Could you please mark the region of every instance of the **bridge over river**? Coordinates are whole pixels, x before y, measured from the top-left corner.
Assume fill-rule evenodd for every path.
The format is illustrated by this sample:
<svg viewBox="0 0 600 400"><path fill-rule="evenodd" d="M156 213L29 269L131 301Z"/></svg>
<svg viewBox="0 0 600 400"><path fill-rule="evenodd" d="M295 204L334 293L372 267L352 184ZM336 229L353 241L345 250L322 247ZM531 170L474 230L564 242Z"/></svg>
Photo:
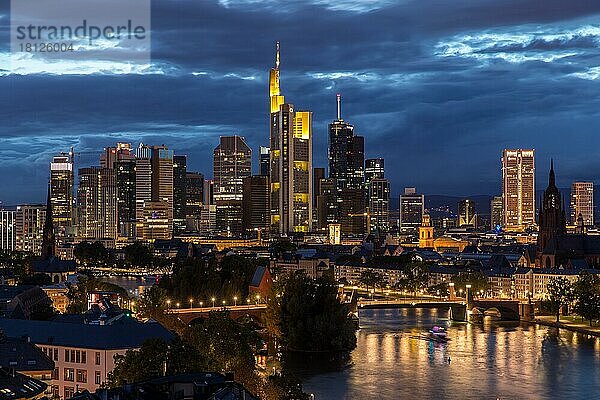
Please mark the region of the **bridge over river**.
<svg viewBox="0 0 600 400"><path fill-rule="evenodd" d="M449 315L452 320L459 321L476 321L487 316L500 320L512 321L531 318L531 314L530 305L513 300L477 299L468 301L443 301L432 299L400 299L396 300L361 300L357 302L357 311L360 315L360 309L381 309L406 308L449 309Z"/></svg>
<svg viewBox="0 0 600 400"><path fill-rule="evenodd" d="M262 317L267 308L267 304L256 304L254 305L246 305L217 307L219 306L212 307L178 308L169 309L168 312L177 315L179 319L187 324L189 324L199 319L206 318L211 311L228 311L230 318L237 320L248 316L257 322L262 322Z"/></svg>

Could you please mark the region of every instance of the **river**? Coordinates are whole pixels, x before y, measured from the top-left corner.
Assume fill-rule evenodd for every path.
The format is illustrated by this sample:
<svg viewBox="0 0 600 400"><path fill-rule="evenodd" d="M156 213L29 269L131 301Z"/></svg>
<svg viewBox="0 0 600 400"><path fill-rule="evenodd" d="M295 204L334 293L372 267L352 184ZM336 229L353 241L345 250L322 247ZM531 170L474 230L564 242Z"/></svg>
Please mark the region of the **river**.
<svg viewBox="0 0 600 400"><path fill-rule="evenodd" d="M315 395L315 400L357 399L361 400L382 399L588 399L600 397L600 339L549 327L517 323L487 322L483 325L448 322L447 311L422 309L394 309L390 310L360 310L360 329L357 334L357 348L352 352L350 365L343 369L330 367L323 363L308 360L292 367L304 382L304 390ZM451 339L446 345L416 338L419 334L436 324L446 326Z"/></svg>

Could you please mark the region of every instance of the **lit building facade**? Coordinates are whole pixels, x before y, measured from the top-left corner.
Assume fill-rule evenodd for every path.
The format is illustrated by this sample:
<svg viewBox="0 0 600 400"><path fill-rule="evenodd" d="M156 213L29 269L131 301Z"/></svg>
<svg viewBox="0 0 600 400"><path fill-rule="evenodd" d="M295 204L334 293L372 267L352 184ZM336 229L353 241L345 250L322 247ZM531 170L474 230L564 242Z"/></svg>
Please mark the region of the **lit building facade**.
<svg viewBox="0 0 600 400"><path fill-rule="evenodd" d="M399 202L399 218L400 228L403 230L416 232L422 222L424 211L424 204L425 200L424 195L416 193L416 188L412 187L406 187L403 195L400 195Z"/></svg>
<svg viewBox="0 0 600 400"><path fill-rule="evenodd" d="M493 230L503 226L504 221L503 214L503 200L502 196L496 196L492 198L490 206L491 214L491 229Z"/></svg>
<svg viewBox="0 0 600 400"><path fill-rule="evenodd" d="M576 226L580 214L581 216L585 227L594 226L594 187L593 182L573 182L571 186L570 204L571 214L571 224Z"/></svg>
<svg viewBox="0 0 600 400"><path fill-rule="evenodd" d="M268 176L259 175L244 178L243 183L243 227L244 231L267 231L270 227L270 184Z"/></svg>
<svg viewBox="0 0 600 400"><path fill-rule="evenodd" d="M144 226L149 221L147 217L159 209L161 214L164 211L166 219L166 230L170 232L169 237L172 235L173 225L173 151L164 146L151 146L140 144L136 152L136 234L138 239L153 240L154 237L146 235L154 230ZM157 238L164 238L165 235L161 229ZM162 202L164 205L157 205Z"/></svg>
<svg viewBox="0 0 600 400"><path fill-rule="evenodd" d="M119 143L114 147L106 147L100 158L100 165L102 168L113 169L116 177L117 203L117 231L119 236L127 238L135 238L136 214L136 167L135 156L129 143Z"/></svg>
<svg viewBox="0 0 600 400"><path fill-rule="evenodd" d="M183 155L175 155L173 158L173 233L176 234L183 233L186 228L186 194L187 172L187 157Z"/></svg>
<svg viewBox="0 0 600 400"><path fill-rule="evenodd" d="M62 237L72 233L74 199L73 201L74 179L74 174L73 151L67 153L61 153L54 157L50 165L50 200L52 208L54 226L57 236Z"/></svg>
<svg viewBox="0 0 600 400"><path fill-rule="evenodd" d="M271 69L269 85L270 95L270 112L271 186L271 232L283 234L290 233L309 233L312 229L312 199L313 195L312 138L312 112L306 111L296 111L293 104L285 103L284 98L280 91L279 72L279 43L277 43L276 67Z"/></svg>
<svg viewBox="0 0 600 400"><path fill-rule="evenodd" d="M0 210L0 249L5 250L14 251L16 248L16 210Z"/></svg>
<svg viewBox="0 0 600 400"><path fill-rule="evenodd" d="M89 168L81 168L78 173L79 181L77 195L79 215L78 222L78 235L82 240L117 239L117 191L115 170L113 169L98 167L91 167Z"/></svg>
<svg viewBox="0 0 600 400"><path fill-rule="evenodd" d="M186 230L197 231L198 229L198 223L200 216L203 203L204 177L202 173L188 171L186 174L186 188L185 186L186 194Z"/></svg>
<svg viewBox="0 0 600 400"><path fill-rule="evenodd" d="M343 120L341 114L341 96L337 94L337 118L329 126L329 176L335 180L337 192L337 199L339 204L338 219L343 233L360 234L366 232L367 220L365 180L364 137L354 135L354 126Z"/></svg>
<svg viewBox="0 0 600 400"><path fill-rule="evenodd" d="M41 255L45 220L46 218L46 206L41 204L34 205L21 205L17 206L16 215L16 247L18 251L29 252L37 256Z"/></svg>
<svg viewBox="0 0 600 400"><path fill-rule="evenodd" d="M458 204L458 227L468 226L477 227L477 217L475 207L475 203L470 199L462 199Z"/></svg>
<svg viewBox="0 0 600 400"><path fill-rule="evenodd" d="M535 226L535 158L533 149L514 149L516 150L504 149L502 159L503 193L503 199L504 227L509 230L523 230L529 227Z"/></svg>
<svg viewBox="0 0 600 400"><path fill-rule="evenodd" d="M269 147L261 146L259 150L260 151L259 158L259 174L265 176L270 176L270 149Z"/></svg>
<svg viewBox="0 0 600 400"><path fill-rule="evenodd" d="M390 189L390 184L388 180L384 178L373 178L368 183L368 193L369 215L369 226L368 232L376 229L381 232L386 232L390 229L389 222L389 211Z"/></svg>

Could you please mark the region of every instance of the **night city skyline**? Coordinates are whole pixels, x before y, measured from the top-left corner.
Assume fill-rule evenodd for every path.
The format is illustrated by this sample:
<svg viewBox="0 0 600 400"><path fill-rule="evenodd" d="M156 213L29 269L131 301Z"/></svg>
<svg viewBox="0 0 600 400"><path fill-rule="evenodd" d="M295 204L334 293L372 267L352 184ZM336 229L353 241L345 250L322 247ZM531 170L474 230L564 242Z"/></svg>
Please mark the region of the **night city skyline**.
<svg viewBox="0 0 600 400"><path fill-rule="evenodd" d="M77 168L95 165L103 148L119 142L165 144L177 154L188 155L188 169L212 176L211 153L221 136L242 135L254 152L253 171L258 172L258 147L268 145L268 70L272 65L275 40L282 44L281 89L296 106L313 112L314 167L327 167L327 126L336 116L336 93L342 93L343 115L365 139L365 158L382 157L386 159L386 177L390 180L393 199L407 186L416 186L420 193L464 196L501 194L501 153L504 148L536 148L537 190L542 189L551 156L560 170L557 186L566 188L575 180L599 181L600 167L594 152L598 122L598 53L600 27L595 22L600 6L586 1L574 1L566 11L559 1L540 3L511 1L446 4L442 2L345 1L296 2L283 6L273 2L242 1L154 3L152 27L152 63L151 67L115 65L110 69L93 62L26 63L0 68L1 138L0 193L4 205L44 201L49 162L54 155L75 146ZM9 66L8 9L0 7L0 61Z"/></svg>

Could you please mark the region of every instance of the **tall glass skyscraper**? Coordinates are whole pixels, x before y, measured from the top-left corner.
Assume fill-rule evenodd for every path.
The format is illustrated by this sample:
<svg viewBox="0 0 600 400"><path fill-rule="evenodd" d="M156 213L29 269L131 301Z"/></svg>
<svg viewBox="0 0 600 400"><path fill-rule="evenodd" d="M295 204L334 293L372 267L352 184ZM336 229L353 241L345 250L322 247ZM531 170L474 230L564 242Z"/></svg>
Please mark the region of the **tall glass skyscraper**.
<svg viewBox="0 0 600 400"><path fill-rule="evenodd" d="M276 60L275 68L271 68L269 81L270 97L270 119L271 179L271 231L277 233L311 232L312 228L312 193L313 187L312 146L312 112L295 110L294 105L286 102L280 91L279 72L280 58L279 43L277 43Z"/></svg>

